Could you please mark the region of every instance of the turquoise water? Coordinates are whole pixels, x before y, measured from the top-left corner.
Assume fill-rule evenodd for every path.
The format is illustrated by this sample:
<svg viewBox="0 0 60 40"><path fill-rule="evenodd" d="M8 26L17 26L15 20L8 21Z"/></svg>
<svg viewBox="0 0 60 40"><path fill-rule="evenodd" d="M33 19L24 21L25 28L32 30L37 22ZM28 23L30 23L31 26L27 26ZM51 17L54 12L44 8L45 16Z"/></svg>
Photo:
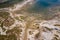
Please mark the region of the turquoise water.
<svg viewBox="0 0 60 40"><path fill-rule="evenodd" d="M33 5L31 5L28 9L27 7L27 12L28 12L36 14L41 14L45 17L48 17L49 15L49 18L52 14L53 13L48 13L48 8L57 6L58 4L60 7L60 1L58 0L35 0ZM12 6L17 3L25 1L23 0L8 0L8 1L1 3L0 4L0 8L8 7Z"/></svg>
<svg viewBox="0 0 60 40"><path fill-rule="evenodd" d="M29 12L35 14L40 14L46 19L52 18L54 14L53 12L49 12L49 8L53 7L53 8L57 6L60 6L60 1L58 0L36 0L34 5L33 5L29 8L28 8L27 12Z"/></svg>
<svg viewBox="0 0 60 40"><path fill-rule="evenodd" d="M60 1L58 0L36 0L34 5L31 7L30 6L30 11L35 11L36 12L45 10L46 8L58 5L60 5Z"/></svg>
<svg viewBox="0 0 60 40"><path fill-rule="evenodd" d="M36 10L37 10L42 7L48 7L52 5L60 5L60 1L58 0L35 0L34 2L36 3L33 5L33 9ZM8 7L16 3L18 3L23 1L25 0L10 0L6 1L2 3L0 3L0 7ZM35 8L37 9L34 9Z"/></svg>

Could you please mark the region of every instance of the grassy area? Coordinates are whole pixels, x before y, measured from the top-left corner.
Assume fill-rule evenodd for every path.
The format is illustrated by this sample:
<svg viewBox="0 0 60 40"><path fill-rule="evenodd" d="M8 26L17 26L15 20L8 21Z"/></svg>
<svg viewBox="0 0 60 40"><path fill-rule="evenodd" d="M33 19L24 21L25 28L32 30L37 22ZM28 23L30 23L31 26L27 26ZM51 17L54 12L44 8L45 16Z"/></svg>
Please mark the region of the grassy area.
<svg viewBox="0 0 60 40"><path fill-rule="evenodd" d="M7 18L9 15L9 13L7 12L0 12L0 17L5 18Z"/></svg>
<svg viewBox="0 0 60 40"><path fill-rule="evenodd" d="M16 36L13 34L9 35L10 36L6 35L0 35L0 40L17 40Z"/></svg>

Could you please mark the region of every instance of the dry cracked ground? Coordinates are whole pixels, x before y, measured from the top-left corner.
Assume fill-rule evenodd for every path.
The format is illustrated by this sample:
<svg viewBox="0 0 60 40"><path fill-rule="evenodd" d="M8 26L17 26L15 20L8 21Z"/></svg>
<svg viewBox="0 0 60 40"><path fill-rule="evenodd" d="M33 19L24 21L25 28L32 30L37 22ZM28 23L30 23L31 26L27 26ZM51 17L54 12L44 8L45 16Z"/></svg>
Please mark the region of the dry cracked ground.
<svg viewBox="0 0 60 40"><path fill-rule="evenodd" d="M44 12L44 13L48 13L48 14L44 14L45 15L41 14L41 13L43 13L43 12L39 12L39 13L34 13L34 12L28 12L28 10L27 9L31 6L34 0L32 1L32 0L25 0L24 3L21 3L21 4L18 3L18 4L16 4L15 5L11 7L10 6L6 8L0 8L0 40L60 40L60 6L58 6L58 7L56 6L56 7L51 7L51 8L48 8L48 11L47 12ZM52 14L49 14L49 13L52 13ZM26 7L28 7L26 8ZM39 13L40 13L40 14Z"/></svg>

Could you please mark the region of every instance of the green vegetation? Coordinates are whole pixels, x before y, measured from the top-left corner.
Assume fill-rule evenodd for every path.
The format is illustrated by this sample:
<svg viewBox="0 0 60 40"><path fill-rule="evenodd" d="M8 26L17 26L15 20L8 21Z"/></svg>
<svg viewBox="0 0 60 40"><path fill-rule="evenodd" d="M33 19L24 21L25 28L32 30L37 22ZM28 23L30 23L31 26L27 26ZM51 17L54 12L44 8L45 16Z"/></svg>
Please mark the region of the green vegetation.
<svg viewBox="0 0 60 40"><path fill-rule="evenodd" d="M45 27L48 31L52 31L54 29L46 27Z"/></svg>
<svg viewBox="0 0 60 40"><path fill-rule="evenodd" d="M10 14L7 12L0 12L0 17L5 18L7 18Z"/></svg>
<svg viewBox="0 0 60 40"><path fill-rule="evenodd" d="M10 14L7 12L0 12L0 27L3 27L3 23L5 22L2 21L8 18Z"/></svg>
<svg viewBox="0 0 60 40"><path fill-rule="evenodd" d="M59 35L55 34L54 33L54 38L51 40L60 40L60 39Z"/></svg>
<svg viewBox="0 0 60 40"><path fill-rule="evenodd" d="M24 0L8 0L8 1L1 3L0 4L0 8L11 7L15 4L23 1Z"/></svg>
<svg viewBox="0 0 60 40"><path fill-rule="evenodd" d="M10 34L14 33L19 35L22 31L23 30L18 27L14 27L13 29L6 31L7 34L12 33Z"/></svg>
<svg viewBox="0 0 60 40"><path fill-rule="evenodd" d="M8 27L14 24L14 22L15 22L13 18L9 17L6 19L5 18L3 25Z"/></svg>
<svg viewBox="0 0 60 40"><path fill-rule="evenodd" d="M17 40L16 35L14 34L10 34L12 35L0 35L0 40Z"/></svg>

